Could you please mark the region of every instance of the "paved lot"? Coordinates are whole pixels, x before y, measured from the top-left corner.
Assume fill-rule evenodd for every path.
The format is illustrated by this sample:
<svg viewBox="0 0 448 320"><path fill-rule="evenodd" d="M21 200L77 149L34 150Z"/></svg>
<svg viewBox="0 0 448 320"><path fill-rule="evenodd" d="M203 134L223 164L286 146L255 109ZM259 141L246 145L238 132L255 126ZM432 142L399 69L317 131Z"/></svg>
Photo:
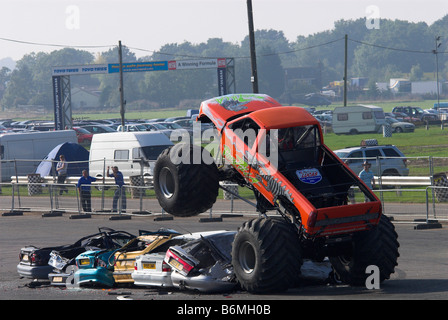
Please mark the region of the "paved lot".
<svg viewBox="0 0 448 320"><path fill-rule="evenodd" d="M183 232L226 229L235 230L252 216L247 214L241 217L227 217L215 222L200 222L200 219L209 218L209 213L189 218L177 218L167 221L155 221L154 215L133 217L128 220L110 220L110 215L94 215L89 219L70 219L68 214L58 217L44 217L36 213L26 213L22 216L0 216L0 300L92 300L113 300L122 299L145 300L170 300L176 305L212 301L228 304L246 300L261 303L276 300L335 300L372 299L383 300L398 299L413 300L432 299L443 300L448 299L448 237L447 224L438 229L415 230L413 224L394 221L399 236L400 248L399 264L391 279L382 283L380 289L369 290L365 288L355 288L343 285L327 285L318 281L306 281L299 287L280 294L258 296L239 291L216 294L200 294L188 291L168 290L159 290L140 287L120 287L112 289L62 289L49 286L45 283L33 283L27 279L20 279L16 270L19 250L23 246L29 244L41 246L70 243L87 234L96 232L98 227L105 226L137 233L139 229L155 230L161 227L168 227Z"/></svg>

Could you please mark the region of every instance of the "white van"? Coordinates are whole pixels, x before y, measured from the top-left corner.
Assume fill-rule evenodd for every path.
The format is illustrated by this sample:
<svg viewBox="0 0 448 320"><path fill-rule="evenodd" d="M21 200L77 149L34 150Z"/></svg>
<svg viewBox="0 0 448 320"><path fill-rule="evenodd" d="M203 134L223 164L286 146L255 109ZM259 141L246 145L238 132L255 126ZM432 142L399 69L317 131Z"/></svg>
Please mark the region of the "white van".
<svg viewBox="0 0 448 320"><path fill-rule="evenodd" d="M47 156L50 151L54 149L58 145L67 142L78 143L75 130L60 130L56 131L8 133L0 134L0 160L1 181L10 181L11 177L16 175L21 176L34 173L41 160Z"/></svg>
<svg viewBox="0 0 448 320"><path fill-rule="evenodd" d="M335 134L347 134L370 133L376 133L381 131L382 126L386 124L384 111L381 107L369 105L359 105L357 106L336 107L333 112L332 117L332 129Z"/></svg>
<svg viewBox="0 0 448 320"><path fill-rule="evenodd" d="M103 174L107 173L107 166L117 166L125 177L140 175L143 171L143 175L152 175L154 164L156 159L163 150L173 145L169 138L165 134L158 132L146 132L123 132L95 134L92 139L89 156L89 174L94 177L103 177ZM141 162L144 166L142 171Z"/></svg>

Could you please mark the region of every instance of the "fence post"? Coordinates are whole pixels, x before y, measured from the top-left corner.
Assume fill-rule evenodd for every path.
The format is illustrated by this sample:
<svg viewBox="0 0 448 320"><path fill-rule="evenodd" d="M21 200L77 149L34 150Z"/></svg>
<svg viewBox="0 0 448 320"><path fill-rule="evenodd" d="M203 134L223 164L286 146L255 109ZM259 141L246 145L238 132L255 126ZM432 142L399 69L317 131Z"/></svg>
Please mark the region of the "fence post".
<svg viewBox="0 0 448 320"><path fill-rule="evenodd" d="M424 224L416 224L418 225L414 226L414 229L427 229L442 228L442 225L436 220L430 220L429 217L429 203L428 190L429 188L433 189L436 187L432 186L430 186L425 189L426 197L426 220ZM414 221L419 221L419 219L415 219ZM434 211L434 215L435 217L435 213Z"/></svg>
<svg viewBox="0 0 448 320"><path fill-rule="evenodd" d="M11 183L12 191L12 197L11 210L8 212L6 212L2 213L2 216L10 216L23 215L23 211L18 211L14 209L14 202L15 188L15 184L13 183Z"/></svg>

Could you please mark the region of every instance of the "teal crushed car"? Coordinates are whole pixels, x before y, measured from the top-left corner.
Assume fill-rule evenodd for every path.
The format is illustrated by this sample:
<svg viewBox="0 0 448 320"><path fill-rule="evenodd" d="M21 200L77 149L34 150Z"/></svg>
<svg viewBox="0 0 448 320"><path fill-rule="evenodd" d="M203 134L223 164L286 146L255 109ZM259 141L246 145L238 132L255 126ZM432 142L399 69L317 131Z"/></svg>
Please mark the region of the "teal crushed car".
<svg viewBox="0 0 448 320"><path fill-rule="evenodd" d="M74 274L74 285L81 286L100 286L113 287L115 283L113 275L114 266L108 263L109 259L115 252L115 250L101 250L97 251L87 251L81 254L76 257L76 263L78 270Z"/></svg>

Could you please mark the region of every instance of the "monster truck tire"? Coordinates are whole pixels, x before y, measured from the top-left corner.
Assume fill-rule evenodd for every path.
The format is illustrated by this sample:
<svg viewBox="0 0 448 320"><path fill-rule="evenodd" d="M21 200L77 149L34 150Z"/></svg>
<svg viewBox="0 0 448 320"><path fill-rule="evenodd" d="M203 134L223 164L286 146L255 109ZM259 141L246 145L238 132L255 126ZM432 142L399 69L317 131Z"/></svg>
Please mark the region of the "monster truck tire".
<svg viewBox="0 0 448 320"><path fill-rule="evenodd" d="M390 275L394 273L394 269L397 264L397 260L399 256L398 247L399 249L398 236L395 230L394 226L386 216L382 215L379 223L375 228L355 234L352 243L352 255L332 257L329 258L338 279L344 283L356 286L364 286L367 278L372 274L366 273L366 268L371 265L378 266L380 273L380 282L389 279Z"/></svg>
<svg viewBox="0 0 448 320"><path fill-rule="evenodd" d="M239 228L234 240L232 247L232 263L236 277L242 289L252 293L264 293L285 291L298 282L302 261L299 235L295 231L293 225L287 222L283 219L267 218L258 218L246 222Z"/></svg>
<svg viewBox="0 0 448 320"><path fill-rule="evenodd" d="M182 217L193 216L206 211L212 207L215 202L218 195L219 182L218 175L218 170L209 153L204 151L202 147L192 145L190 146L180 143L172 147L165 150L159 155L154 168L154 189L160 206L167 212L175 216ZM200 152L200 160L193 161L194 152ZM182 157L183 161L171 161L174 159L180 159L183 151L187 153Z"/></svg>

